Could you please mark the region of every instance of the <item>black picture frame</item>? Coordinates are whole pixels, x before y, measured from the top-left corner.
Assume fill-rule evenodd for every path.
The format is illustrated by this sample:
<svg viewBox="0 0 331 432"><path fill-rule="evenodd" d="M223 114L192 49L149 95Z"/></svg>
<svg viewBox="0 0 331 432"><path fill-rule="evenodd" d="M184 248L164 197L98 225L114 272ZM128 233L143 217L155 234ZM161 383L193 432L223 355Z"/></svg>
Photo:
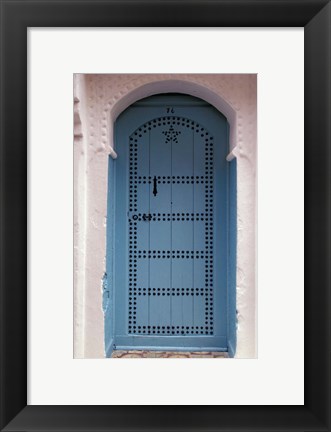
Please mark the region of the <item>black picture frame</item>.
<svg viewBox="0 0 331 432"><path fill-rule="evenodd" d="M156 430L160 431L199 430L289 430L330 431L330 161L330 94L331 80L330 71L331 33L329 0L212 0L153 1L127 0L117 1L101 0L1 0L1 197L1 299L1 431L79 431ZM27 406L27 208L27 27L157 27L241 27L304 27L305 121L305 385L305 404L300 406ZM281 355L291 356L289 352L284 353L277 347Z"/></svg>

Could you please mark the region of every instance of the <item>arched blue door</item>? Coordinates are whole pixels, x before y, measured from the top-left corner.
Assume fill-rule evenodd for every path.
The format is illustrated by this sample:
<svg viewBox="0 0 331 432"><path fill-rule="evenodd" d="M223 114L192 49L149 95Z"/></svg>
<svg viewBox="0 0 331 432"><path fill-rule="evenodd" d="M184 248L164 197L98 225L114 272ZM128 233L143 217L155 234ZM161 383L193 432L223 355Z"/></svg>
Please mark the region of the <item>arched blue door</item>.
<svg viewBox="0 0 331 432"><path fill-rule="evenodd" d="M229 204L229 167L226 158L228 151L228 125L226 119L216 109L199 99L182 95L159 95L139 101L122 113L116 122L115 141L118 157L110 170L110 190L108 214L113 212L114 223L108 226L107 282L111 284L112 313L106 323L106 337L115 349L208 350L228 350L228 336Z"/></svg>

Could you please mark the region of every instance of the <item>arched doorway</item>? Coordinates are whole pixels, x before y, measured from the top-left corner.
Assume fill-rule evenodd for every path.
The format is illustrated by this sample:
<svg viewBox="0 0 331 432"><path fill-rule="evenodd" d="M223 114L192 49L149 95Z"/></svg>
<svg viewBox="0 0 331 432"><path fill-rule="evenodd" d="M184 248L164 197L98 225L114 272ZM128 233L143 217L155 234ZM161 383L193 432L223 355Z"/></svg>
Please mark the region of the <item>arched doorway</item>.
<svg viewBox="0 0 331 432"><path fill-rule="evenodd" d="M118 157L115 161L110 160L109 169L107 244L107 281L111 305L105 318L105 341L107 357L115 349L181 350L192 351L227 351L234 356L235 344L235 237L235 161L230 163L225 160L229 150L229 126L226 118L213 107L201 99L181 94L164 94L146 98L133 104L118 117L115 126L115 144Z"/></svg>

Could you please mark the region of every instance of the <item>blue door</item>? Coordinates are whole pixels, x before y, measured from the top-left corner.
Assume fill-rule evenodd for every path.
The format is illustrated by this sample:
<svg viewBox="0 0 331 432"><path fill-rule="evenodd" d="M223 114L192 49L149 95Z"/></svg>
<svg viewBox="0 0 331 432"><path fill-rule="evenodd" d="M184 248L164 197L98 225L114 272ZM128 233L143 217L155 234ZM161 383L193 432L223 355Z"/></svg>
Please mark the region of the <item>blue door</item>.
<svg viewBox="0 0 331 432"><path fill-rule="evenodd" d="M113 212L114 224L109 224L107 264L108 283L112 285L111 299L113 308L108 324L108 335L114 349L205 350L228 351L228 263L229 225L228 194L229 168L226 159L228 152L228 124L226 118L210 105L199 99L188 96L168 94L155 96L137 102L121 114L116 123L115 141L118 157L110 170L110 178L113 185L110 191L108 212Z"/></svg>

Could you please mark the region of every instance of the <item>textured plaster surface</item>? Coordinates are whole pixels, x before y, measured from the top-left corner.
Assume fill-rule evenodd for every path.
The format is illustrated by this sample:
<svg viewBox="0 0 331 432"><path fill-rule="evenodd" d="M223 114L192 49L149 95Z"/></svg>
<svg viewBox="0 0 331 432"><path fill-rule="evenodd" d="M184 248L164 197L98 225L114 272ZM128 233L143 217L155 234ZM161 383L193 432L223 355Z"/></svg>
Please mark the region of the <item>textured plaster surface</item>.
<svg viewBox="0 0 331 432"><path fill-rule="evenodd" d="M113 124L119 114L137 100L157 93L176 92L189 94L206 100L226 116L230 124L230 149L237 158L238 179L237 184L238 229L237 250L237 358L256 358L256 173L256 75L244 74L232 75L208 74L112 74L88 75L76 74L74 81L74 177L75 191L74 212L74 296L75 301L74 320L74 358L104 358L102 296L102 278L105 271L107 206L107 181L108 155L112 153L113 145Z"/></svg>

